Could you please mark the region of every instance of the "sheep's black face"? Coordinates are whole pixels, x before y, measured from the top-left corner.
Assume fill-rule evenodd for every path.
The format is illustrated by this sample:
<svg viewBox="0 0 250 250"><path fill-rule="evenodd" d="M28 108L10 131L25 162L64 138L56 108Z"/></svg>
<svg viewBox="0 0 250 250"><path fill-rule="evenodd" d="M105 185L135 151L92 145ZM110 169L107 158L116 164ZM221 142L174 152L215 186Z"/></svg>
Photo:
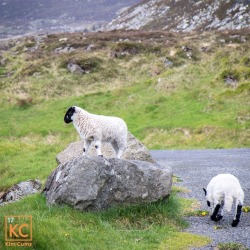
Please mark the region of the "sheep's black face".
<svg viewBox="0 0 250 250"><path fill-rule="evenodd" d="M205 197L207 195L207 191L204 187L203 190L205 194ZM207 200L207 205L210 207L211 206L210 201Z"/></svg>
<svg viewBox="0 0 250 250"><path fill-rule="evenodd" d="M75 107L70 107L67 111L64 118L65 123L69 123L73 121L72 118L72 117L75 112Z"/></svg>

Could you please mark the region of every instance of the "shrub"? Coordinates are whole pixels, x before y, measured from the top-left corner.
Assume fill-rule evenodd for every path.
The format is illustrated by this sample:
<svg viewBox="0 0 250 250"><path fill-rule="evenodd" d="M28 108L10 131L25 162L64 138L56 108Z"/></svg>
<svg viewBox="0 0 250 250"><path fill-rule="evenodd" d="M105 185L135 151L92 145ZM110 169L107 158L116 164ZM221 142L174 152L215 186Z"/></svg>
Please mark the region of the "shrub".
<svg viewBox="0 0 250 250"><path fill-rule="evenodd" d="M224 81L228 78L230 78L235 81L239 81L240 77L240 75L239 71L238 71L234 69L226 69L228 70L224 70L220 75L221 79Z"/></svg>
<svg viewBox="0 0 250 250"><path fill-rule="evenodd" d="M243 65L246 66L250 66L250 57L244 57L242 60Z"/></svg>
<svg viewBox="0 0 250 250"><path fill-rule="evenodd" d="M21 108L27 108L33 104L33 100L32 97L24 97L22 98L18 98L17 101L17 106Z"/></svg>

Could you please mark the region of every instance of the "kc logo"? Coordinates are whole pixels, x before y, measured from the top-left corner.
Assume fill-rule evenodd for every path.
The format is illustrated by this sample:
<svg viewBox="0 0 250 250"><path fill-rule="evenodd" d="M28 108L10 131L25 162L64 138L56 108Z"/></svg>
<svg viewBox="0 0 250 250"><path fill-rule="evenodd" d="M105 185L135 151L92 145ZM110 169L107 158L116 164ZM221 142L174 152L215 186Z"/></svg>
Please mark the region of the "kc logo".
<svg viewBox="0 0 250 250"><path fill-rule="evenodd" d="M5 245L8 246L24 246L24 243L21 242L30 242L29 244L31 244L32 238L32 216L5 216ZM27 247L27 243L26 244Z"/></svg>

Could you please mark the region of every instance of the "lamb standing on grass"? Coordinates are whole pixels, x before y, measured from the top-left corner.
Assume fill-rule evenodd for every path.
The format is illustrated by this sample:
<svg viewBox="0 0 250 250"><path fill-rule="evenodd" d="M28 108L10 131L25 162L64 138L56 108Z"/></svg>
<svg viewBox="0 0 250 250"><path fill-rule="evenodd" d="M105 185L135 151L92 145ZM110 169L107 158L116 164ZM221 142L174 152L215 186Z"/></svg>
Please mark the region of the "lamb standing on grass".
<svg viewBox="0 0 250 250"><path fill-rule="evenodd" d="M229 213L235 199L236 203L236 208L234 218L232 223L232 227L236 227L239 223L244 199L244 192L242 189L238 179L234 176L230 174L219 174L211 179L207 187L207 189L203 188L205 195L207 199L207 204L211 209L211 214L212 212L211 219L214 221L220 221L223 217L223 208L224 206Z"/></svg>
<svg viewBox="0 0 250 250"><path fill-rule="evenodd" d="M73 106L68 109L65 115L64 119L65 123L73 122L74 126L78 132L81 138L84 142L83 155L87 154L87 152L91 143L94 143L98 156L102 156L101 145L102 142L107 142L111 144L116 154L116 158L120 158L122 154L126 147L127 139L127 126L125 122L121 118L98 115L92 114L77 106Z"/></svg>

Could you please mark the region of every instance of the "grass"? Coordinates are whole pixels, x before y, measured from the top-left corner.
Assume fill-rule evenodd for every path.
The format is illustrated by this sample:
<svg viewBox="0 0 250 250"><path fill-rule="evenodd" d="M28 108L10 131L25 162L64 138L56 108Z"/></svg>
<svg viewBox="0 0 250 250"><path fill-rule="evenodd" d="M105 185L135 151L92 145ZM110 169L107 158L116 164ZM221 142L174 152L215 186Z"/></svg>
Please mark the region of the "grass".
<svg viewBox="0 0 250 250"><path fill-rule="evenodd" d="M169 246L173 245L177 245L177 249L183 249L184 246L202 246L206 244L210 241L208 238L181 232L179 230L187 226L186 222L182 219L182 202L175 196L171 196L167 202L159 202L146 205L126 207L127 208L114 208L104 212L93 212L81 213L67 206L55 207L47 207L45 199L42 195L38 194L24 199L17 203L13 203L0 209L0 217L2 218L6 215L32 215L33 225L33 245L32 249L61 249L63 245L63 249L79 249L80 246L83 249L106 249L164 249ZM3 234L0 237L0 244L4 245ZM3 218L0 222L1 229L3 227ZM178 242L183 241L181 245Z"/></svg>
<svg viewBox="0 0 250 250"><path fill-rule="evenodd" d="M79 33L49 35L36 51L31 52L35 39L19 39L18 43L12 40L9 50L2 51L2 56L7 59L4 67L0 68L0 185L0 191L4 191L18 182L38 178L44 183L57 164L54 157L70 143L80 139L73 126L64 124L63 118L68 106L77 105L95 113L122 117L127 123L130 131L150 149L178 149L250 147L249 130L250 121L249 98L249 41L231 49L230 34L218 33L205 33L202 37L196 34L188 35L159 32L148 32L132 31L126 32L88 33L84 39ZM198 205L193 201L177 198L175 193L179 190L174 188L169 202L125 208L115 208L107 212L95 213L80 213L68 207L47 207L44 197L40 195L31 196L19 202L0 208L1 218L7 214L31 214L34 220L34 249L76 249L80 246L84 249L98 249L100 245L107 249L182 249L201 246L208 242L207 238L180 232L186 225L182 217L193 214L192 208ZM66 67L69 61L75 61L90 70L90 74L76 75L70 74ZM58 42L60 37L68 37L67 45L75 47L74 53L58 54L53 51L59 46ZM235 88L227 87L224 81L231 74L238 81ZM181 46L191 47L193 55L187 56ZM173 62L173 67L166 67L163 62L165 58ZM93 50L87 53L83 50L90 44L94 44ZM206 52L199 51L205 42L210 49ZM225 45L217 41L226 38ZM123 54L114 58L114 52Z"/></svg>
<svg viewBox="0 0 250 250"><path fill-rule="evenodd" d="M216 250L248 250L250 249L246 247L241 244L232 242L228 243L222 243L218 244L218 247L217 245Z"/></svg>

